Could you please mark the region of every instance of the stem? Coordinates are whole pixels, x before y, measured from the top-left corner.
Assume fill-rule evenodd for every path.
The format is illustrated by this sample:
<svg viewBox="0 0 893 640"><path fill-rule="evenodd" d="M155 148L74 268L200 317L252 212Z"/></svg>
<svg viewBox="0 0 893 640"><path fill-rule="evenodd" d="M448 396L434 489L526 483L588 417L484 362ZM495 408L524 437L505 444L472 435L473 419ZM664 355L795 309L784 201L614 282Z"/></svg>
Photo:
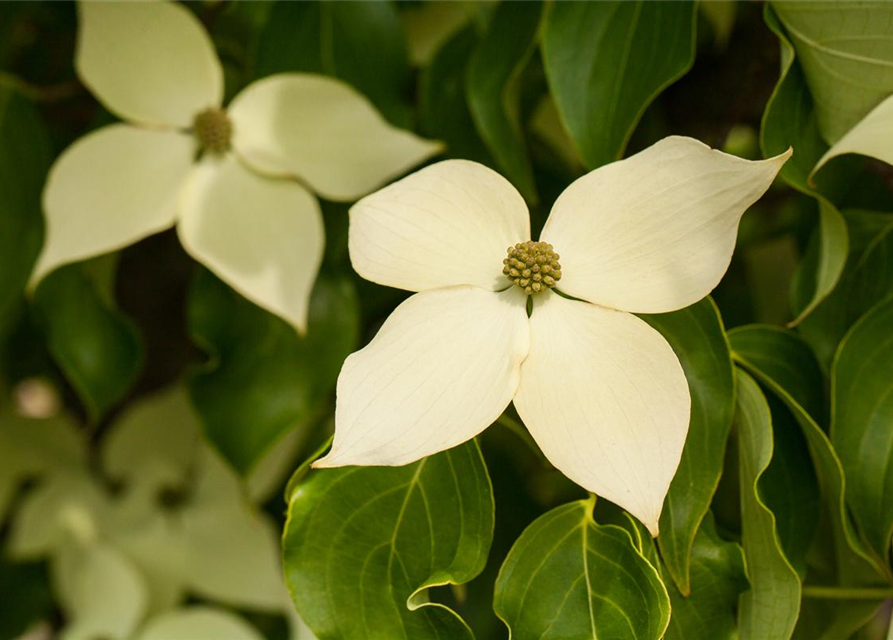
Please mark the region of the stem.
<svg viewBox="0 0 893 640"><path fill-rule="evenodd" d="M19 92L35 102L43 102L47 103L60 101L74 96L81 92L81 87L78 83L73 81L60 84L43 86L33 84L5 71L0 71L0 88L7 88Z"/></svg>
<svg viewBox="0 0 893 640"><path fill-rule="evenodd" d="M815 586L804 586L802 594L804 598L821 599L856 600L879 600L893 598L893 589L889 588L857 588L837 587Z"/></svg>

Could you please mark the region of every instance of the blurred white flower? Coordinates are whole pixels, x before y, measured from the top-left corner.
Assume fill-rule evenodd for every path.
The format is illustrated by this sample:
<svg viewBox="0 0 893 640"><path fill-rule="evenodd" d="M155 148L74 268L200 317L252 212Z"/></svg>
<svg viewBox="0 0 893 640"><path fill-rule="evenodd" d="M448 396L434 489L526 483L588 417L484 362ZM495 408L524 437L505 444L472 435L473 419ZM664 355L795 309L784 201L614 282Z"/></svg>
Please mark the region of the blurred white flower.
<svg viewBox="0 0 893 640"><path fill-rule="evenodd" d="M627 159L602 167L578 179L557 199L538 243L532 243L526 204L514 188L497 173L469 161L445 161L423 169L361 200L350 211L349 249L354 269L369 281L417 292L394 311L368 346L347 358L338 380L335 437L331 452L313 466L402 465L457 445L481 433L511 402L548 459L573 481L629 510L656 535L662 503L679 462L689 425L690 397L684 372L667 340L632 313L661 313L683 308L703 298L718 284L729 265L741 216L766 190L791 152L756 163L719 152L689 138L670 137Z"/></svg>
<svg viewBox="0 0 893 640"><path fill-rule="evenodd" d="M352 201L438 152L440 145L390 126L364 97L345 84L330 78L307 74L279 74L252 83L223 110L223 71L210 39L198 20L184 7L170 2L80 2L76 68L80 79L109 110L126 121L101 128L81 138L62 154L51 170L44 194L47 239L31 278L31 286L60 265L115 250L175 225L185 250L246 297L287 320L301 332L306 328L309 297L323 252L324 233L319 204L307 187L326 199Z"/></svg>

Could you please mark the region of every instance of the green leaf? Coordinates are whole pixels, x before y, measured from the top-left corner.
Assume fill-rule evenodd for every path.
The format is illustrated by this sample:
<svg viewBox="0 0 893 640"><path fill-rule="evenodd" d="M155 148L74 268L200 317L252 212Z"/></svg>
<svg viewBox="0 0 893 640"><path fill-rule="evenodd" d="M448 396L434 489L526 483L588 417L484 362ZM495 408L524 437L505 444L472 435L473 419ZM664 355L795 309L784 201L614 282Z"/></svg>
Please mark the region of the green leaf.
<svg viewBox="0 0 893 640"><path fill-rule="evenodd" d="M508 626L512 640L579 638L609 638L613 640L657 640L663 636L669 622L670 608L669 597L656 569L648 562L627 531L617 526L596 524L591 517L595 498L558 507L540 517L527 528L513 546L500 571L496 584L494 607L497 614Z"/></svg>
<svg viewBox="0 0 893 640"><path fill-rule="evenodd" d="M797 421L807 441L824 502L827 506L833 527L833 533L838 542L837 561L841 571L883 575L887 572L868 554L851 524L845 503L846 479L841 461L830 440L813 417L804 407L809 406L814 408L822 402L820 389L824 387L815 359L808 346L792 332L775 327L755 325L736 329L728 333L734 360L755 376L783 402Z"/></svg>
<svg viewBox="0 0 893 640"><path fill-rule="evenodd" d="M790 639L799 614L801 587L799 578L782 551L774 515L767 507L761 495L760 480L770 463L773 453L773 429L769 407L760 389L749 375L738 369L737 374L738 387L736 423L739 445L739 469L741 493L742 542L751 589L741 594L739 603L740 640Z"/></svg>
<svg viewBox="0 0 893 640"><path fill-rule="evenodd" d="M299 614L320 640L366 640L370 638L473 639L473 635L463 620L448 607L428 601L427 590L436 585L463 584L479 574L484 567L492 539L494 520L492 491L484 462L477 444L473 441L404 467L357 467L315 471L293 483L283 541L286 580Z"/></svg>
<svg viewBox="0 0 893 640"><path fill-rule="evenodd" d="M584 164L591 170L621 158L628 141L646 108L664 88L686 73L695 59L695 2L659 2L616 0L608 2L557 2L551 7L545 26L542 49L547 77L560 114Z"/></svg>
<svg viewBox="0 0 893 640"><path fill-rule="evenodd" d="M395 6L392 2L276 2L260 37L255 76L260 77L283 72L309 72L330 75L349 83L369 98L388 120L399 127L408 127L412 119L411 108L408 102L411 74L405 37Z"/></svg>
<svg viewBox="0 0 893 640"><path fill-rule="evenodd" d="M891 538L893 531L893 431L893 333L893 298L876 306L858 321L840 343L832 368L832 418L831 437L849 481L846 498L857 522L871 548L885 563L889 561Z"/></svg>
<svg viewBox="0 0 893 640"><path fill-rule="evenodd" d="M820 361L827 371L839 343L852 324L875 304L893 295L893 216L884 214L884 218L888 223L868 244L860 254L851 255L850 262L838 286L798 328L814 349ZM847 217L850 212L844 212Z"/></svg>
<svg viewBox="0 0 893 640"><path fill-rule="evenodd" d="M887 96L893 93L893 35L890 31L891 8L887 2L813 1L773 1L772 7L785 28L796 50L816 105L819 126L826 141L835 142Z"/></svg>
<svg viewBox="0 0 893 640"><path fill-rule="evenodd" d="M738 634L737 629L736 610L740 592L748 588L742 549L737 543L725 541L718 536L712 514L708 514L699 530L692 549L691 568L691 594L686 597L673 588L668 589L672 608L672 613L665 640L687 640L698 639L723 640L737 640Z"/></svg>
<svg viewBox="0 0 893 640"><path fill-rule="evenodd" d="M0 87L0 209L0 254L2 261L0 272L0 327L4 321L12 306L19 300L39 251L43 233L43 220L41 212L40 199L45 176L52 159L49 139L38 113L28 101L8 88Z"/></svg>
<svg viewBox="0 0 893 640"><path fill-rule="evenodd" d="M313 419L319 405L331 392L343 361L356 347L359 332L358 305L353 283L345 279L319 278L311 298L308 333L300 339L290 325L241 297L206 270L200 270L189 298L188 323L194 339L211 357L207 365L192 376L189 385L192 398L201 418L206 435L236 469L244 474L288 430Z"/></svg>
<svg viewBox="0 0 893 640"><path fill-rule="evenodd" d="M837 185L820 183L815 190L809 180L810 171L828 148L819 133L812 102L801 71L795 60L795 53L770 6L766 5L764 15L767 25L778 36L781 48L782 66L780 77L764 113L761 130L761 142L764 154L768 157L782 152L792 146L796 151L780 173L783 179L796 189L817 199L819 216L814 264L808 264L809 269L800 269L797 316L790 325L799 324L830 294L839 280L845 265L849 248L846 224L837 208L822 194L834 191Z"/></svg>
<svg viewBox="0 0 893 640"><path fill-rule="evenodd" d="M730 353L718 309L709 297L691 306L672 313L641 316L644 320L663 334L673 348L683 367L688 381L692 400L691 419L682 458L666 499L660 521L661 534L657 541L667 569L682 593L688 594L690 590L689 559L697 530L708 509L722 472L723 457L734 410L734 377Z"/></svg>
<svg viewBox="0 0 893 640"><path fill-rule="evenodd" d="M520 112L519 79L524 68L534 51L543 7L540 1L520 3L499 3L483 37L472 56L469 64L466 87L468 104L478 130L503 173L519 190L529 202L537 202L537 196L531 163L524 138Z"/></svg>
<svg viewBox="0 0 893 640"><path fill-rule="evenodd" d="M128 392L140 373L143 361L143 346L138 330L128 318L111 307L96 283L87 277L83 265L76 264L57 269L42 281L35 294L34 303L44 323L50 352L84 404L91 421L97 422Z"/></svg>
<svg viewBox="0 0 893 640"><path fill-rule="evenodd" d="M422 73L420 80L419 113L420 128L425 136L444 141L447 146L447 154L451 157L471 160L490 165L494 162L477 132L465 97L465 78L469 61L478 41L477 30L471 25L457 33L438 50L430 64Z"/></svg>

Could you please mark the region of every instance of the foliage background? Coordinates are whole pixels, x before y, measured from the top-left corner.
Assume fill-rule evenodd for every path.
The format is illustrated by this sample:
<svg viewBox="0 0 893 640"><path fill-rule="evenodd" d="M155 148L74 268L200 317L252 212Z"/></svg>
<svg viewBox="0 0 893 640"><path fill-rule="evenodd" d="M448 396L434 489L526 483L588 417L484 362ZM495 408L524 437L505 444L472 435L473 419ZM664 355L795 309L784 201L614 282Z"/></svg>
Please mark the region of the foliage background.
<svg viewBox="0 0 893 640"><path fill-rule="evenodd" d="M187 4L209 29L225 67L228 98L254 79L285 70L336 75L366 94L392 123L447 142L446 156L478 160L504 173L527 198L537 230L555 198L576 176L673 134L687 135L748 159L796 149L779 182L743 219L733 264L710 301L670 315L648 317L680 353L700 414L695 416L683 468L669 499L680 519L655 545L612 505L597 501L592 535L612 545L610 522L628 529L621 557L638 549L660 572L673 608L667 638L880 638L890 609L890 434L893 430L891 330L893 173L886 163L853 156L836 159L813 180L809 172L830 144L893 91L893 6L886 3L827 2L821 19L801 22L796 3L714 2L495 3L207 2ZM286 473L323 444L331 430L333 386L343 357L367 341L405 294L364 282L352 272L346 250L347 205L323 203L327 240L324 266L314 294L308 336L300 340L284 322L251 304L187 257L170 231L119 252L58 270L29 298L23 289L43 236L39 194L51 160L77 137L113 120L77 81L72 66L77 20L73 3L0 2L0 385L4 420L32 396L34 379L49 382L86 443L88 466L103 477L97 457L114 425L134 403L174 384L185 384L206 438L239 475L275 466L268 484L283 487ZM504 638L505 626L493 611L494 583L509 550L531 521L586 495L545 463L509 413L479 439L497 508L491 547L483 565L456 572L457 588L435 587L420 595L453 607L479 638ZM0 638L14 637L38 620L65 623L47 559L22 562L5 552L0 564ZM288 541L303 534L294 513L285 540L286 574L310 594L316 569ZM640 604L624 596L611 596L647 627L638 637L658 637L667 602ZM312 502L313 491L329 477L323 472L294 478L312 500L295 508L322 509L324 520L348 517L349 501ZM535 637L534 623L512 617L512 584L496 597L496 608L518 638ZM283 616L234 606L271 639L288 635ZM17 483L0 535L6 549L31 485ZM430 616L454 638L467 632L446 610L428 608L395 616ZM430 576L396 587L385 574L380 584L400 607ZM259 507L281 527L286 515L280 491L267 491ZM312 628L325 606L297 598ZM825 589L874 589L863 599L839 598ZM362 637L339 622L321 637ZM569 608L561 611L570 625L590 613ZM858 446L867 439L877 447L870 458ZM359 589L348 571L336 580Z"/></svg>

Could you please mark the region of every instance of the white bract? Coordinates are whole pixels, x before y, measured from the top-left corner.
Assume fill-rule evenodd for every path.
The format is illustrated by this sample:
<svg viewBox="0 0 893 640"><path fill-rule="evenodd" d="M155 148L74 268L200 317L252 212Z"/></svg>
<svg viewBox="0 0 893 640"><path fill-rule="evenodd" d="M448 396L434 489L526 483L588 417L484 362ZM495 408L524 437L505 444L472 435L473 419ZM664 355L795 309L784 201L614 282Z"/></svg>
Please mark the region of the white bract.
<svg viewBox="0 0 893 640"><path fill-rule="evenodd" d="M663 501L679 462L689 425L690 397L685 375L674 352L661 335L633 314L670 312L697 302L717 285L729 265L741 216L766 190L791 152L758 163L723 154L689 138L670 137L631 157L596 170L578 179L559 197L537 243L530 243L530 223L524 200L504 178L481 165L466 161L446 161L427 167L361 200L350 211L349 249L354 269L367 280L416 292L393 312L370 344L347 359L338 378L335 439L331 452L313 466L402 465L457 445L479 434L512 403L548 459L573 481L629 510L656 535ZM521 265L506 255L520 243ZM535 250L549 257L524 263Z"/></svg>
<svg viewBox="0 0 893 640"><path fill-rule="evenodd" d="M351 202L438 152L440 145L390 126L361 94L335 79L308 74L279 74L250 84L223 111L223 71L210 39L197 19L183 6L167 2L80 2L76 66L80 79L109 110L128 122L106 126L77 140L51 168L43 200L47 229L45 245L31 278L32 286L58 266L118 249L176 224L180 240L189 253L250 300L286 319L300 331L306 328L309 297L324 249L324 230L318 202L304 184L326 199Z"/></svg>

